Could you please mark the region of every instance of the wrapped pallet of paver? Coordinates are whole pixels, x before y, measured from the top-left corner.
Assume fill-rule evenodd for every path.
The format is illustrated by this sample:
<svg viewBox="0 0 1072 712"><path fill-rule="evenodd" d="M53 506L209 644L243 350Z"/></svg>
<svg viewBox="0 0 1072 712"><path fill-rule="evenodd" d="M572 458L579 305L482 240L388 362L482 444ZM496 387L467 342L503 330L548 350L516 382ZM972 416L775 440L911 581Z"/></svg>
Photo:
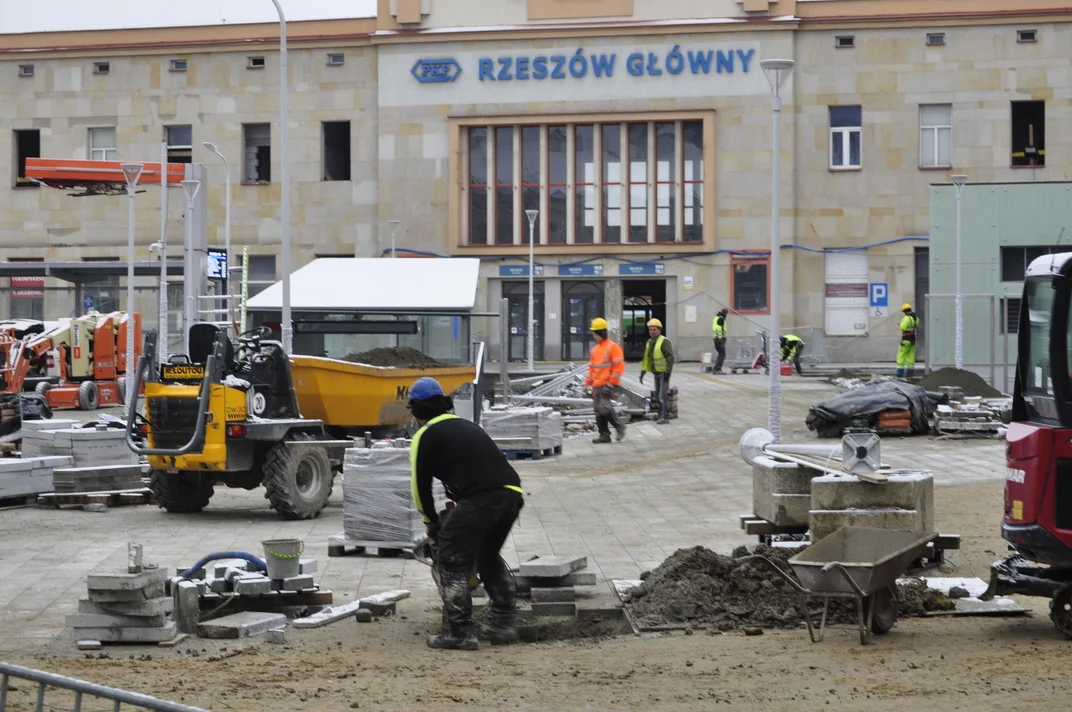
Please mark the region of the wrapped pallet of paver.
<svg viewBox="0 0 1072 712"><path fill-rule="evenodd" d="M412 542L424 535L424 525L413 501L411 489L410 454L408 447L393 447L352 448L345 451L343 478L344 512L344 530L347 540L354 541L403 544ZM441 483L433 481L433 495L439 509L445 499Z"/></svg>
<svg viewBox="0 0 1072 712"><path fill-rule="evenodd" d="M522 407L499 410L484 412L482 426L487 433L498 442L501 450L520 450L541 451L560 448L563 442L561 414L548 407Z"/></svg>

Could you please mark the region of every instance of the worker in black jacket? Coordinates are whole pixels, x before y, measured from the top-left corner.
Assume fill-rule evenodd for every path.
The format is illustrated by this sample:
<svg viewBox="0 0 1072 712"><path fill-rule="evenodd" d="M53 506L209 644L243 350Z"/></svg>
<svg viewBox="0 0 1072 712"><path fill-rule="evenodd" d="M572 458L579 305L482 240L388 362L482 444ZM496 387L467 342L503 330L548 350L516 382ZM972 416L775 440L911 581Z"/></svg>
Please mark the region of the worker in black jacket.
<svg viewBox="0 0 1072 712"><path fill-rule="evenodd" d="M426 525L428 536L437 540L439 585L450 632L428 638L428 644L431 648L473 650L479 648L474 628L469 580L475 564L490 602L490 618L481 631L493 644L517 641L515 584L499 553L523 505L523 494L518 475L491 437L478 425L452 414L453 402L434 379L423 376L410 389L408 406L420 426L411 443L411 485L414 502ZM457 504L440 519L432 495L433 477L442 481L448 497Z"/></svg>

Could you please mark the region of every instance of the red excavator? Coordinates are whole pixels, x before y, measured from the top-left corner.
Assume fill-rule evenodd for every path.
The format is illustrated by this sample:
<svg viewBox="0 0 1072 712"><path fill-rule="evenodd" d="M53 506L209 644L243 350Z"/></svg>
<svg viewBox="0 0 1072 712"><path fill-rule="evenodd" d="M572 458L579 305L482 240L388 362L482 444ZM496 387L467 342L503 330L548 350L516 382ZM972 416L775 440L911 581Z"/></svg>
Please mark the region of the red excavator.
<svg viewBox="0 0 1072 712"><path fill-rule="evenodd" d="M983 599L1010 593L1051 598L1051 621L1066 636L1072 639L1072 360L1072 321L1072 252L1035 258L1027 270L1020 312L1012 419L1007 435L1006 454L1007 461L1002 534L1014 553L992 566L990 585Z"/></svg>

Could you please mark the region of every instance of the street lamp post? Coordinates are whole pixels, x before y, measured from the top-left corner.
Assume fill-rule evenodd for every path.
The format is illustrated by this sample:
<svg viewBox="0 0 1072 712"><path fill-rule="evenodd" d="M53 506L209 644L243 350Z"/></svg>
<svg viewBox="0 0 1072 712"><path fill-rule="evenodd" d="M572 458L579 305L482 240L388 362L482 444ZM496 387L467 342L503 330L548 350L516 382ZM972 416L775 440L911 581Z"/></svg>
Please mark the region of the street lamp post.
<svg viewBox="0 0 1072 712"><path fill-rule="evenodd" d="M166 362L167 358L169 337L168 332L168 289L167 266L167 230L168 208L168 181L167 140L161 143L161 223L159 247L160 253L160 282L158 300L159 317L158 330L158 359L161 363Z"/></svg>
<svg viewBox="0 0 1072 712"><path fill-rule="evenodd" d="M769 372L768 430L772 433L775 442L779 442L781 434L781 400L779 339L780 333L780 275L779 270L780 244L780 117L782 106L781 89L792 73L795 65L794 60L770 59L761 61L760 65L770 85L772 100L772 189L771 246L769 274L770 292L770 331L767 344L767 357Z"/></svg>
<svg viewBox="0 0 1072 712"><path fill-rule="evenodd" d="M195 320L197 297L194 293L195 279L195 264L193 245L194 201L201 185L199 180L183 180L181 184L187 197L185 216L184 259L184 339L185 351L189 354L189 331Z"/></svg>
<svg viewBox="0 0 1072 712"><path fill-rule="evenodd" d="M956 287L955 296L955 367L963 370L963 303L962 280L962 189L967 179L967 175L958 174L949 176L955 187L956 193L956 253L955 276Z"/></svg>
<svg viewBox="0 0 1072 712"><path fill-rule="evenodd" d="M202 146L219 157L223 161L226 173L225 188L225 241L226 267L225 278L228 327L234 323L233 306L231 298L232 293L231 276L232 255L231 246L231 176L228 159L218 150L216 145L210 142L203 142Z"/></svg>
<svg viewBox="0 0 1072 712"><path fill-rule="evenodd" d="M399 225L399 220L388 220L391 231L391 254L392 258L397 257L396 244L396 232Z"/></svg>
<svg viewBox="0 0 1072 712"><path fill-rule="evenodd" d="M528 370L534 371L534 340L535 336L534 301L534 227L540 211L534 209L530 209L525 211L529 224L529 231L528 306L527 344L526 342Z"/></svg>
<svg viewBox="0 0 1072 712"><path fill-rule="evenodd" d="M287 106L288 84L286 20L279 0L272 0L279 17L280 33L280 149L282 202L281 211L281 246L282 298L281 332L284 351L288 354L292 352L292 336L290 278L291 269L290 248L290 205L287 142Z"/></svg>
<svg viewBox="0 0 1072 712"><path fill-rule="evenodd" d="M122 163L121 168L126 179L128 203L128 252L126 298L127 325L125 365L125 399L128 413L137 399L134 389L135 366L134 361L134 316L135 312L134 297L135 226L135 189L144 168L143 163Z"/></svg>

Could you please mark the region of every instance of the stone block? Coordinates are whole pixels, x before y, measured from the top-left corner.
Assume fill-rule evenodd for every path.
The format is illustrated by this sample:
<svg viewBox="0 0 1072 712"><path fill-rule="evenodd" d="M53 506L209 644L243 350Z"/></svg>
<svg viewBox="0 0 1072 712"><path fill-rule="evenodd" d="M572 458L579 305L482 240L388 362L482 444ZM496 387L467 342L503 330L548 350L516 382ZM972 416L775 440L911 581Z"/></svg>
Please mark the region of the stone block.
<svg viewBox="0 0 1072 712"><path fill-rule="evenodd" d="M303 575L314 574L317 570L317 559L299 559L299 573Z"/></svg>
<svg viewBox="0 0 1072 712"><path fill-rule="evenodd" d="M104 574L90 574L87 578L87 587L92 591L135 591L143 589L147 590L155 584L162 586L167 579L166 569L156 568L133 574L126 573ZM156 596L144 596L147 598Z"/></svg>
<svg viewBox="0 0 1072 712"><path fill-rule="evenodd" d="M271 580L265 577L257 575L239 576L233 583L235 593L247 595L261 595L271 593L272 589L272 584Z"/></svg>
<svg viewBox="0 0 1072 712"><path fill-rule="evenodd" d="M314 580L312 575L299 575L299 576L283 579L281 586L281 590L292 591L298 591L313 587Z"/></svg>
<svg viewBox="0 0 1072 712"><path fill-rule="evenodd" d="M31 472L34 468L33 461L20 458L2 458L0 461L0 474L12 473Z"/></svg>
<svg viewBox="0 0 1072 712"><path fill-rule="evenodd" d="M543 603L558 602L574 602L576 599L576 590L572 587L546 588L534 588L530 590L530 595L533 602Z"/></svg>
<svg viewBox="0 0 1072 712"><path fill-rule="evenodd" d="M887 481L882 483L870 483L853 476L827 475L813 479L810 509L817 510L896 509L917 510L921 513L922 530L934 531L934 483L932 473L923 471L889 472Z"/></svg>
<svg viewBox="0 0 1072 712"><path fill-rule="evenodd" d="M372 621L373 617L372 611L362 608L355 611L355 618L356 622L361 623L368 623Z"/></svg>
<svg viewBox="0 0 1072 712"><path fill-rule="evenodd" d="M534 603L530 604L534 616L576 616L576 603L562 602Z"/></svg>
<svg viewBox="0 0 1072 712"><path fill-rule="evenodd" d="M198 586L190 581L180 581L173 591L173 601L174 619L178 630L183 633L196 634L200 621L200 595Z"/></svg>
<svg viewBox="0 0 1072 712"><path fill-rule="evenodd" d="M295 619L291 624L296 628L317 628L348 617L356 614L358 610L361 610L360 601L353 601L348 603L337 606L329 606L310 616Z"/></svg>
<svg viewBox="0 0 1072 712"><path fill-rule="evenodd" d="M593 586L597 584L597 575L593 572L574 572L566 576L550 578L535 577L525 577L515 574L515 582L518 591L522 593L529 591L534 587L539 588L553 588L583 586Z"/></svg>
<svg viewBox="0 0 1072 712"><path fill-rule="evenodd" d="M115 628L138 627L162 627L166 621L166 614L149 617L141 616L137 617L104 613L79 613L67 615L65 621L68 628Z"/></svg>
<svg viewBox="0 0 1072 712"><path fill-rule="evenodd" d="M835 510L813 510L810 514L810 538L815 543L843 526L856 526L907 532L924 531L922 513L917 510L895 509L877 509Z"/></svg>
<svg viewBox="0 0 1072 712"><path fill-rule="evenodd" d="M92 628L74 628L73 633L75 640L95 640L103 642L145 643L157 643L173 639L176 634L176 627L174 623L168 623L161 627Z"/></svg>
<svg viewBox="0 0 1072 712"><path fill-rule="evenodd" d="M584 570L587 566L587 556L573 558L567 557L543 557L521 563L519 570L520 575L529 578L549 578L562 577L574 572Z"/></svg>
<svg viewBox="0 0 1072 712"><path fill-rule="evenodd" d="M173 599L169 597L161 597L147 600L127 602L95 603L88 599L80 599L78 610L81 613L113 614L138 617L145 616L157 616L169 613L173 610Z"/></svg>
<svg viewBox="0 0 1072 712"><path fill-rule="evenodd" d="M753 514L778 526L805 526L808 522L806 509L802 509L801 497L806 498L810 506L811 480L817 472L793 463L783 463L761 455L753 464Z"/></svg>
<svg viewBox="0 0 1072 712"><path fill-rule="evenodd" d="M285 628L279 628L266 631L266 642L274 644L286 644L286 633Z"/></svg>
<svg viewBox="0 0 1072 712"><path fill-rule="evenodd" d="M165 587L163 583L159 583L135 590L96 590L92 588L88 590L88 597L91 602L99 604L133 602L140 602L165 596Z"/></svg>
<svg viewBox="0 0 1072 712"><path fill-rule="evenodd" d="M28 432L38 433L48 431L53 431L69 429L81 425L80 421L72 419L49 419L43 420L23 421L21 425L25 439Z"/></svg>
<svg viewBox="0 0 1072 712"><path fill-rule="evenodd" d="M209 590L216 593L220 593L232 591L232 585L230 581L222 578L216 578L208 582Z"/></svg>
<svg viewBox="0 0 1072 712"><path fill-rule="evenodd" d="M256 612L240 612L209 621L201 622L198 626L198 635L205 638L226 639L246 638L265 633L269 630L273 630L285 627L287 620L285 614Z"/></svg>

